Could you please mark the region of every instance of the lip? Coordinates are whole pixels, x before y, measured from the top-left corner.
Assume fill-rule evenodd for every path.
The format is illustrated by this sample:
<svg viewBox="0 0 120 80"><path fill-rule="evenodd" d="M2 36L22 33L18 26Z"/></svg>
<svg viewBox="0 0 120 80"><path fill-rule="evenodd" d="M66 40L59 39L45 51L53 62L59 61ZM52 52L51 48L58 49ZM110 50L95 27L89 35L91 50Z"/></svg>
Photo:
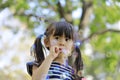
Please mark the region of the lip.
<svg viewBox="0 0 120 80"><path fill-rule="evenodd" d="M60 53L63 53L62 48L59 48Z"/></svg>
<svg viewBox="0 0 120 80"><path fill-rule="evenodd" d="M59 50L62 50L62 48L59 48Z"/></svg>

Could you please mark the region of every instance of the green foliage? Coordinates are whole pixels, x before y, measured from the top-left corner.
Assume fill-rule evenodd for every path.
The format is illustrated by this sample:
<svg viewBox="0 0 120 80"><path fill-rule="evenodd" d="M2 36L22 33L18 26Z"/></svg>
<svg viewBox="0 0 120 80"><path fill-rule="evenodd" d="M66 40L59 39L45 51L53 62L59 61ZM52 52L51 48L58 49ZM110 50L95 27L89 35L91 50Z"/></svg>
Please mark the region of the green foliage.
<svg viewBox="0 0 120 80"><path fill-rule="evenodd" d="M94 75L102 73L104 73L104 72L108 74L117 73L117 70L119 69L117 69L119 61L119 56L120 46L119 48L120 42L119 43L120 36L119 38L120 34L108 32L108 33L102 35L96 36L91 40L91 44L94 50L94 56L95 54L102 55L102 57L96 58L92 61L91 60L92 65L91 63L92 66L88 69L88 72ZM110 77L107 77L107 80L110 78ZM112 76L114 75L110 75ZM117 74L116 75L117 77ZM111 77L113 79L114 77L113 78Z"/></svg>
<svg viewBox="0 0 120 80"><path fill-rule="evenodd" d="M14 4L14 1L6 0L4 3L3 0L0 0L0 10L5 9L3 8L9 7Z"/></svg>
<svg viewBox="0 0 120 80"><path fill-rule="evenodd" d="M118 21L119 19L120 21L120 16L119 15L120 11L120 7L114 3L112 5L112 2L110 6L108 6L105 4L105 0L103 0L103 2L100 0L94 0L94 4L93 7L94 13L93 13L95 18L93 20L91 24L90 25L91 33L93 33L101 29L105 29L106 27L106 23L111 23L112 24Z"/></svg>
<svg viewBox="0 0 120 80"><path fill-rule="evenodd" d="M25 10L29 8L27 1L23 0L16 0L16 10L24 9Z"/></svg>
<svg viewBox="0 0 120 80"><path fill-rule="evenodd" d="M105 71L110 72L108 73L112 73L116 71L116 68L118 63L117 60L118 62L118 57L117 52L112 53L112 52L108 54L107 54L104 60Z"/></svg>
<svg viewBox="0 0 120 80"><path fill-rule="evenodd" d="M92 41L92 46L95 47L96 50L99 51L104 52L112 50L113 51L118 51L120 48L119 49L120 42L119 41L120 37L117 36L120 36L120 34L112 33L108 32L108 33L94 37Z"/></svg>

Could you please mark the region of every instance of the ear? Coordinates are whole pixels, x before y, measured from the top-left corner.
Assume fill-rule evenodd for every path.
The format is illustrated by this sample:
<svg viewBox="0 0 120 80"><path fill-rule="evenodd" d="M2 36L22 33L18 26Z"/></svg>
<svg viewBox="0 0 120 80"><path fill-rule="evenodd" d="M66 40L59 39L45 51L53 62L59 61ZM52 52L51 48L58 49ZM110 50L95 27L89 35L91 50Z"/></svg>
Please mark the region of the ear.
<svg viewBox="0 0 120 80"><path fill-rule="evenodd" d="M45 37L44 39L44 43L46 47L49 47L49 42L48 38Z"/></svg>

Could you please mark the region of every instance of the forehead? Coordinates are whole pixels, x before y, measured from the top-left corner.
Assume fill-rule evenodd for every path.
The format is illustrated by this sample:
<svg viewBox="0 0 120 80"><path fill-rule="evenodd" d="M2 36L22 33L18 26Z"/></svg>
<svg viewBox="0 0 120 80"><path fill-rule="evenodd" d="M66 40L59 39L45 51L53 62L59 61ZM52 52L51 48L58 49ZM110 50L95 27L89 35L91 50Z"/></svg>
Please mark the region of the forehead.
<svg viewBox="0 0 120 80"><path fill-rule="evenodd" d="M53 25L55 26L53 36L63 36L63 35L68 38L73 39L73 29L71 24L67 23L58 23Z"/></svg>

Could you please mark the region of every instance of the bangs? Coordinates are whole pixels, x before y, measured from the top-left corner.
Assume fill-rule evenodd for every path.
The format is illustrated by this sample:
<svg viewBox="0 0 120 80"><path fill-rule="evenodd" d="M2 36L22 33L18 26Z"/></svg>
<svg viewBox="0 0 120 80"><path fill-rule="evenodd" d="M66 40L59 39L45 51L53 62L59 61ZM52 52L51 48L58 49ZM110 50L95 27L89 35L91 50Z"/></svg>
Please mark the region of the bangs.
<svg viewBox="0 0 120 80"><path fill-rule="evenodd" d="M58 22L60 23L55 23L54 26L56 26L55 29L54 36L63 36L61 35L65 34L65 37L71 39L73 39L73 30L72 25L66 22Z"/></svg>

